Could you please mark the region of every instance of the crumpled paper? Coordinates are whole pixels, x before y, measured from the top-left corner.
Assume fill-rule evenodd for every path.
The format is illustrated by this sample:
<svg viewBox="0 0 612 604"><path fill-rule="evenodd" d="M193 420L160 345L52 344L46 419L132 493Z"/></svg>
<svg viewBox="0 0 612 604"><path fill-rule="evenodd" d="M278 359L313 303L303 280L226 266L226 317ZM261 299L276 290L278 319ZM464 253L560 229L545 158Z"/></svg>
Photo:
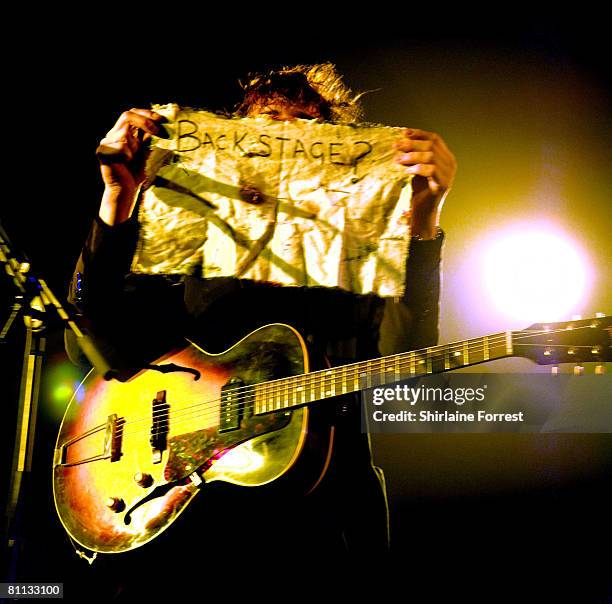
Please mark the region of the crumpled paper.
<svg viewBox="0 0 612 604"><path fill-rule="evenodd" d="M339 125L308 120L278 121L264 116L251 118L228 118L171 104L153 108L166 117L168 138L154 137L139 211L140 235L132 266L133 273L198 275L204 278L230 276L285 285L339 287L358 294L374 293L388 298L404 294L404 269L409 247L410 175L392 160L396 152L392 145L401 135L403 129L369 125Z"/></svg>

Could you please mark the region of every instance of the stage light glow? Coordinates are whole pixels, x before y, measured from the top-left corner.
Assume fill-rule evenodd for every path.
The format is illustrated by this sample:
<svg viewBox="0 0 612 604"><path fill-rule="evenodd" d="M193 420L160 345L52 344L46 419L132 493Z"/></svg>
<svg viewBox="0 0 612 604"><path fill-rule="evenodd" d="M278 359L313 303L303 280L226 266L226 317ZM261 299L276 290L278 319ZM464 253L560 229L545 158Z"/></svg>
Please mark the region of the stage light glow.
<svg viewBox="0 0 612 604"><path fill-rule="evenodd" d="M61 402L65 403L67 399L69 400L74 390L69 384L63 383L59 383L53 390L52 395L55 402Z"/></svg>
<svg viewBox="0 0 612 604"><path fill-rule="evenodd" d="M587 283L587 273L586 264L576 245L568 238L549 230L520 225L500 233L484 247L482 258L485 288L490 300L503 315L524 321L550 321L568 318L571 312L577 309L584 297Z"/></svg>
<svg viewBox="0 0 612 604"><path fill-rule="evenodd" d="M215 470L222 470L234 473L248 473L263 467L265 460L263 456L257 452L253 450L251 441L243 445L233 449L224 454L214 465Z"/></svg>
<svg viewBox="0 0 612 604"><path fill-rule="evenodd" d="M44 413L50 418L57 419L61 417L68 403L74 394L78 402L83 399L84 393L83 388L78 388L82 377L82 371L60 355L55 358L50 358L47 363L44 372L41 387L41 393Z"/></svg>

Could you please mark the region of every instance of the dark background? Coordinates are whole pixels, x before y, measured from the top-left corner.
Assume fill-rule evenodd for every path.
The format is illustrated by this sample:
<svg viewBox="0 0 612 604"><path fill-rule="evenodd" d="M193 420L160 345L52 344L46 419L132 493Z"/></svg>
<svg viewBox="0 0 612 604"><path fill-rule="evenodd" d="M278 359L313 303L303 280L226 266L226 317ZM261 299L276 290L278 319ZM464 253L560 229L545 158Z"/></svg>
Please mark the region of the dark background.
<svg viewBox="0 0 612 604"><path fill-rule="evenodd" d="M441 341L477 336L488 309L462 306L455 293L470 284L452 280L474 234L495 224L496 216L559 214L587 247L598 274L584 313L609 310L609 242L610 78L605 27L600 17L514 7L494 16L428 6L420 15L409 11L331 19L304 5L296 17L284 6L260 6L251 17L229 5L215 14L177 8L125 10L98 7L99 13L40 14L6 21L18 34L5 50L5 147L9 153L4 167L2 221L15 243L27 251L36 270L62 296L102 192L93 150L122 110L168 102L211 108L231 108L241 94L236 80L250 72L298 62L334 61L354 90L383 89L364 97L367 116L373 122L420 127L441 132L459 159L459 172L442 221L447 234ZM529 601L536 590L548 595L576 590L578 602L604 602L609 590L611 443L609 435L376 435L374 455L387 474L392 521L393 552L402 574L385 577L383 564L377 561L382 583L400 581L407 597L418 587L428 590L433 602L440 590L449 589L462 598L480 590L487 577L496 581L490 600L514 587ZM79 581L86 564L75 557L56 517L51 497L50 458L64 402L54 399L51 379L44 379L35 459L26 576L31 580ZM20 355L19 328L14 328L11 338L0 350L3 374L1 468L10 468ZM541 176L542 152L552 146L556 160L551 174L565 183L558 205L535 203L531 185ZM64 362L60 330L50 327L47 375ZM9 280L0 281L1 317L7 316L11 292ZM492 202L489 193L501 189L508 194ZM441 574L436 581L426 579L431 571ZM359 580L342 576L339 583ZM444 580L453 571L459 578Z"/></svg>

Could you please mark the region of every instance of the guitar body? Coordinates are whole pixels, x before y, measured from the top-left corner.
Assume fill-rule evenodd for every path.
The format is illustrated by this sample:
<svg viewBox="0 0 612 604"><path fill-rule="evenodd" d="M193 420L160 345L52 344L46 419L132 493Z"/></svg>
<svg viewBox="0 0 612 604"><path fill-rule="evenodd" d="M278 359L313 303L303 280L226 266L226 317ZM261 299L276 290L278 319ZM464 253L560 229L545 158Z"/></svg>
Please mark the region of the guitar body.
<svg viewBox="0 0 612 604"><path fill-rule="evenodd" d="M311 411L305 407L254 415L250 385L309 372L309 361L305 345L300 335L288 325L275 324L259 328L222 354L209 354L192 343L158 362L126 382L106 381L92 373L87 376L71 400L62 422L56 446L53 467L54 500L61 522L74 540L91 551L114 553L136 548L151 540L169 526L199 492L203 483L220 480L242 486L260 486L271 482L299 467L310 472L311 487L324 472L331 447L331 429L316 437L316 446L307 444ZM316 449L320 459L308 461L299 458L306 451Z"/></svg>
<svg viewBox="0 0 612 604"><path fill-rule="evenodd" d="M299 489L302 494L316 488L328 469L334 442L333 416L320 405L306 405L419 376L429 375L511 356L523 356L543 365L584 362L604 363L612 359L612 318L600 316L592 319L534 325L523 331L510 331L331 368L310 369L306 347L299 333L287 325L271 324L256 330L222 354L209 354L193 343L148 367L127 382L106 381L90 373L74 395L63 418L53 459L53 484L56 509L67 532L77 542L92 551L109 553L127 551L147 543L171 524L208 481L224 481L238 485Z"/></svg>

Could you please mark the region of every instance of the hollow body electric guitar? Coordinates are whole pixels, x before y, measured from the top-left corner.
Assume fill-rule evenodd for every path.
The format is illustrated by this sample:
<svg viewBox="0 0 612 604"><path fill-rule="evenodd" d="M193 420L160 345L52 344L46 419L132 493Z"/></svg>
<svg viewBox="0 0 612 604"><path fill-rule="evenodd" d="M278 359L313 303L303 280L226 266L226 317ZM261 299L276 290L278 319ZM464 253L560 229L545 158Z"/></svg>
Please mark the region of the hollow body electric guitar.
<svg viewBox="0 0 612 604"><path fill-rule="evenodd" d="M298 468L307 450L313 417L312 403L422 375L439 373L509 356L524 356L540 364L604 362L610 359L610 316L564 323L536 324L523 331L508 331L474 339L312 372L306 347L301 335L288 325L274 324L257 329L222 354L209 354L192 343L143 370L127 382L106 381L91 371L73 395L61 424L53 461L53 484L56 509L67 532L76 542L94 552L115 553L134 549L150 541L170 525L207 482L220 480L243 486L258 486L284 479ZM322 463L313 475L313 484L320 480L327 465Z"/></svg>

